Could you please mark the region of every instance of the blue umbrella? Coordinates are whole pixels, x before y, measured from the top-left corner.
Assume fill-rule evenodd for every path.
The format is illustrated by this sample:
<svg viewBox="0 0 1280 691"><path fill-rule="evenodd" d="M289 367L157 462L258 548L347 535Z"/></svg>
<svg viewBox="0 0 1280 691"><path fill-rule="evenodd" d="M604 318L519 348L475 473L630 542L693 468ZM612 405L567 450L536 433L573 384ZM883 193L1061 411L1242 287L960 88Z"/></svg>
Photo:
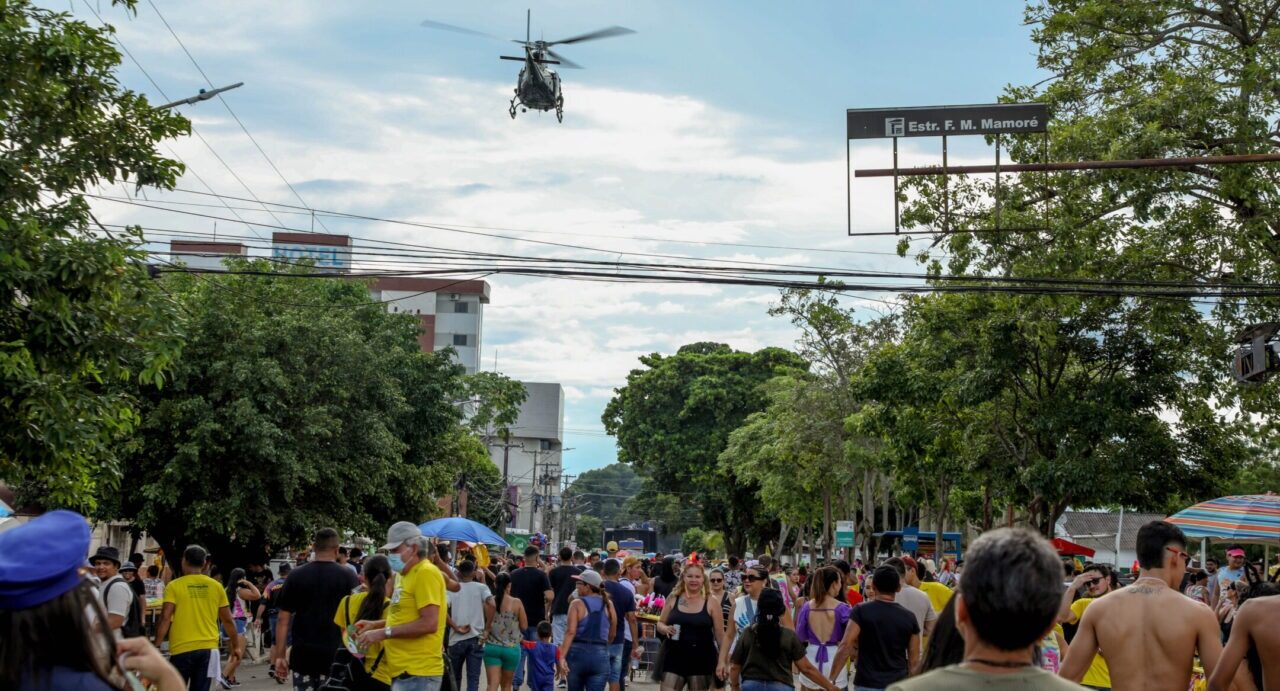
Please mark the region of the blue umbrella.
<svg viewBox="0 0 1280 691"><path fill-rule="evenodd" d="M0 500L0 518L4 518L12 516L14 513L13 509L2 500Z"/></svg>
<svg viewBox="0 0 1280 691"><path fill-rule="evenodd" d="M508 544L504 539L491 529L477 522L461 517L448 517L437 519L424 523L419 526L424 536L451 541L463 541L510 548Z"/></svg>

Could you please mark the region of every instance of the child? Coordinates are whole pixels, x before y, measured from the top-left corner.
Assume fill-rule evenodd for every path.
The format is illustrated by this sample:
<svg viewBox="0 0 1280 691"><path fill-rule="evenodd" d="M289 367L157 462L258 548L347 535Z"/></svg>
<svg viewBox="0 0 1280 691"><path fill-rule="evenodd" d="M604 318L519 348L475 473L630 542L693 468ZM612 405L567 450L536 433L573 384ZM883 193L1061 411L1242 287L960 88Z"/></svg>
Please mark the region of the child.
<svg viewBox="0 0 1280 691"><path fill-rule="evenodd" d="M531 687L533 691L554 691L555 675L559 660L559 649L551 642L552 636L552 627L549 621L541 621L537 627L538 641L522 641L522 645L527 649L530 660L530 670L532 674Z"/></svg>

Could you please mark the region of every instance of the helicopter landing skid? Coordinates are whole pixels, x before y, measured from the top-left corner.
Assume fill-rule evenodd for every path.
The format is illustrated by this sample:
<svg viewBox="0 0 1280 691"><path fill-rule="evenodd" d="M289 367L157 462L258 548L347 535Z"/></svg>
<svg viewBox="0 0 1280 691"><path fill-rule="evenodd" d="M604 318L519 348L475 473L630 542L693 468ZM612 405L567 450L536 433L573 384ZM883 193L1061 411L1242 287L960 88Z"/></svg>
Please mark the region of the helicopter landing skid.
<svg viewBox="0 0 1280 691"><path fill-rule="evenodd" d="M556 116L559 123L563 123L563 96L557 97L556 108Z"/></svg>
<svg viewBox="0 0 1280 691"><path fill-rule="evenodd" d="M516 114L516 104L517 98L513 98L510 103L509 112L511 118L515 120Z"/></svg>

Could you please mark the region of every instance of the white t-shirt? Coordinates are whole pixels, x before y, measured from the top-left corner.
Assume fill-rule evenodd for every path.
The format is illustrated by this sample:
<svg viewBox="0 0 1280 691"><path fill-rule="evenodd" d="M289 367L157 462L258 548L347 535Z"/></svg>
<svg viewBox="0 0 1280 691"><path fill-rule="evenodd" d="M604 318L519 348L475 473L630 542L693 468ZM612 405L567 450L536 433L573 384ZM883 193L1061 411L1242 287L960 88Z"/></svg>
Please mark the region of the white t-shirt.
<svg viewBox="0 0 1280 691"><path fill-rule="evenodd" d="M915 587L903 583L901 590L896 594L895 602L912 612L916 619L923 639L926 622L936 621L937 615L927 594Z"/></svg>
<svg viewBox="0 0 1280 691"><path fill-rule="evenodd" d="M485 621L484 610L485 602L494 599L487 585L479 582L472 581L460 583L460 591L447 593L448 603L448 613L455 626L471 625L471 630L466 634L452 633L449 641L458 642L480 636L484 632Z"/></svg>
<svg viewBox="0 0 1280 691"><path fill-rule="evenodd" d="M116 575L99 586L102 603L107 613L127 617L129 608L135 597L133 590L121 575Z"/></svg>

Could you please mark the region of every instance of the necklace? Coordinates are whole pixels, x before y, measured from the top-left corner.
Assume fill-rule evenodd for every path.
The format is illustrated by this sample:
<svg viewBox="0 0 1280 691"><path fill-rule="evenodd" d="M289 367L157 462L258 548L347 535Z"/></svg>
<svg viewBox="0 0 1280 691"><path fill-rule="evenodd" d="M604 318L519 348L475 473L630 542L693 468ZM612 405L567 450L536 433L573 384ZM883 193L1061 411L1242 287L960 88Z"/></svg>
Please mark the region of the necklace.
<svg viewBox="0 0 1280 691"><path fill-rule="evenodd" d="M969 658L964 661L967 664L980 664L994 667L1005 668L1015 668L1032 666L1033 662L1015 661L1001 661L989 660L978 658Z"/></svg>

